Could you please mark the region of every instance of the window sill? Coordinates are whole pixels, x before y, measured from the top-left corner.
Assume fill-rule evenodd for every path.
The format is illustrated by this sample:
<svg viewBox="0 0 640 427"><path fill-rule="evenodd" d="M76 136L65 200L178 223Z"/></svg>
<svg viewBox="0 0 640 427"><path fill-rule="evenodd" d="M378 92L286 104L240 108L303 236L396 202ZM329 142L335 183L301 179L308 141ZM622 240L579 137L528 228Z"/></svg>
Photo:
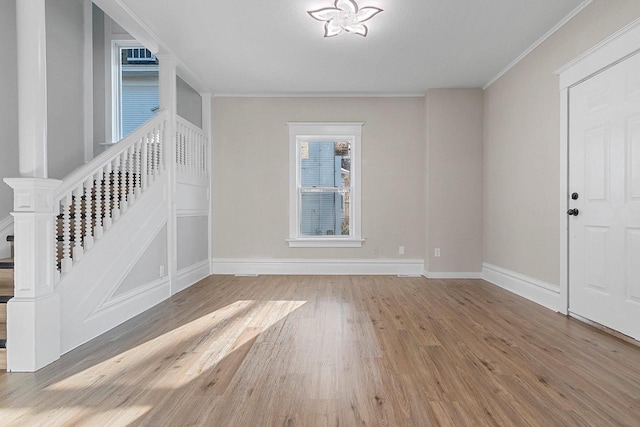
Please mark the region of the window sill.
<svg viewBox="0 0 640 427"><path fill-rule="evenodd" d="M352 238L332 238L320 237L318 238L291 238L287 240L289 247L308 248L357 248L362 247L362 243L366 239Z"/></svg>

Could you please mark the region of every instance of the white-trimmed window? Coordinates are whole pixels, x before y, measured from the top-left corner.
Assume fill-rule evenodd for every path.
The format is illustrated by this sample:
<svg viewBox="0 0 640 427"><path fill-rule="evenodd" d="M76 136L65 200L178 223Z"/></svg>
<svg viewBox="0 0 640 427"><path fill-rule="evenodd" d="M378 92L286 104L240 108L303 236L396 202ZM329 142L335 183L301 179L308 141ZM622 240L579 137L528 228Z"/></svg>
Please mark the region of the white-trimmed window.
<svg viewBox="0 0 640 427"><path fill-rule="evenodd" d="M151 118L157 113L159 104L159 66L156 56L135 40L113 40L111 50L111 67L112 73L111 80L111 129L112 143L117 142Z"/></svg>
<svg viewBox="0 0 640 427"><path fill-rule="evenodd" d="M290 183L289 193L290 197L290 232L288 241L290 247L361 247L363 240L361 234L361 164L360 160L362 123L296 123L289 123Z"/></svg>

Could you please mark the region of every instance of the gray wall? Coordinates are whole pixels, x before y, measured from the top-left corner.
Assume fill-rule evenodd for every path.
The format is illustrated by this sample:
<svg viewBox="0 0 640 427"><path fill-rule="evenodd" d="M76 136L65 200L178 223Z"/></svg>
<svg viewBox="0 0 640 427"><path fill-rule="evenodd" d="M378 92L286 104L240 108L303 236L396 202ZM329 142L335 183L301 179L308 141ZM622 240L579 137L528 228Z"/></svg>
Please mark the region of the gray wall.
<svg viewBox="0 0 640 427"><path fill-rule="evenodd" d="M559 197L560 185L560 134L560 101L558 79L554 71L640 16L640 0L596 0L486 90L484 101L485 114L484 125L484 261L555 285L559 284L560 267L559 263L560 209Z"/></svg>
<svg viewBox="0 0 640 427"><path fill-rule="evenodd" d="M19 177L18 158L18 113L17 74L16 23L15 0L0 0L0 51L3 57L0 67L0 147L2 151L0 155L0 179L7 177ZM4 182L0 182L0 221L8 217L13 205L13 192Z"/></svg>
<svg viewBox="0 0 640 427"><path fill-rule="evenodd" d="M213 98L214 141L213 146L213 178L214 258L394 258L423 259L425 251L425 184L424 97L390 98L228 98ZM289 231L289 152L288 121L363 121L362 150L362 234L366 241L362 248L289 248L286 241ZM407 249L404 257L397 254L400 244Z"/></svg>
<svg viewBox="0 0 640 427"><path fill-rule="evenodd" d="M483 91L479 89L437 89L428 91L427 98L428 192L428 237L427 258L430 272L480 272L482 267L482 216L483 190L482 185L483 171L482 140L483 124ZM441 257L435 257L434 248L440 248Z"/></svg>
<svg viewBox="0 0 640 427"><path fill-rule="evenodd" d="M208 227L208 216L186 216L177 218L177 266L178 270L191 266L201 261L207 260L208 256L208 237L207 233Z"/></svg>
<svg viewBox="0 0 640 427"><path fill-rule="evenodd" d="M202 99L198 92L193 89L189 84L179 77L177 77L177 114L202 129Z"/></svg>
<svg viewBox="0 0 640 427"><path fill-rule="evenodd" d="M49 177L54 178L62 178L84 163L84 138L83 123L84 119L83 78L83 45L84 41L83 0L46 0L47 41L48 139L48 155Z"/></svg>

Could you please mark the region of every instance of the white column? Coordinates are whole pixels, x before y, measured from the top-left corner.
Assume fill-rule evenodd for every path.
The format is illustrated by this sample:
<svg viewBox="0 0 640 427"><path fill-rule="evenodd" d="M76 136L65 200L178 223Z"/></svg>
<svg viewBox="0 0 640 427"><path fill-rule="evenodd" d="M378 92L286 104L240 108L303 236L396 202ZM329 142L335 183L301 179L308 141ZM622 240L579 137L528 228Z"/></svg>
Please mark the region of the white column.
<svg viewBox="0 0 640 427"><path fill-rule="evenodd" d="M207 156L208 184L209 209L208 228L208 248L209 274L213 274L213 264L212 260L213 254L213 236L214 232L213 225L213 196L212 192L213 184L213 161L212 116L212 93L201 93L202 103L202 128L208 139L207 151L206 156Z"/></svg>
<svg viewBox="0 0 640 427"><path fill-rule="evenodd" d="M167 173L165 179L168 179L168 214L167 235L168 257L168 272L172 296L177 290L177 233L176 200L176 132L177 102L177 61L169 54L158 54L159 68L159 107L168 112L167 125L165 129L165 152L164 159Z"/></svg>
<svg viewBox="0 0 640 427"><path fill-rule="evenodd" d="M19 170L22 177L47 178L47 115L46 48L45 0L18 0L16 4L18 89L19 161Z"/></svg>
<svg viewBox="0 0 640 427"><path fill-rule="evenodd" d="M54 292L55 265L56 261L55 220L56 213L53 194L62 181L42 178L5 178L5 182L14 189L14 229L16 238L15 243L15 275L14 279L15 295L9 302L7 308L7 366L10 371L19 372L32 372L52 362L60 357L60 304L58 294Z"/></svg>

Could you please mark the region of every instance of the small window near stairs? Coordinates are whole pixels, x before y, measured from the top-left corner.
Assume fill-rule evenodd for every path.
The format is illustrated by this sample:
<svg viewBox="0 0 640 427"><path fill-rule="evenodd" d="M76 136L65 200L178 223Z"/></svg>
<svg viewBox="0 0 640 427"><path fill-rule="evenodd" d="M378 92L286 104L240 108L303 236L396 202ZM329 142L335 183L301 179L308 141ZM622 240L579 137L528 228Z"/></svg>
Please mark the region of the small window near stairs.
<svg viewBox="0 0 640 427"><path fill-rule="evenodd" d="M115 41L113 45L112 106L112 128L113 142L120 140L151 118L157 113L159 105L159 68L157 58L149 50L135 42Z"/></svg>

